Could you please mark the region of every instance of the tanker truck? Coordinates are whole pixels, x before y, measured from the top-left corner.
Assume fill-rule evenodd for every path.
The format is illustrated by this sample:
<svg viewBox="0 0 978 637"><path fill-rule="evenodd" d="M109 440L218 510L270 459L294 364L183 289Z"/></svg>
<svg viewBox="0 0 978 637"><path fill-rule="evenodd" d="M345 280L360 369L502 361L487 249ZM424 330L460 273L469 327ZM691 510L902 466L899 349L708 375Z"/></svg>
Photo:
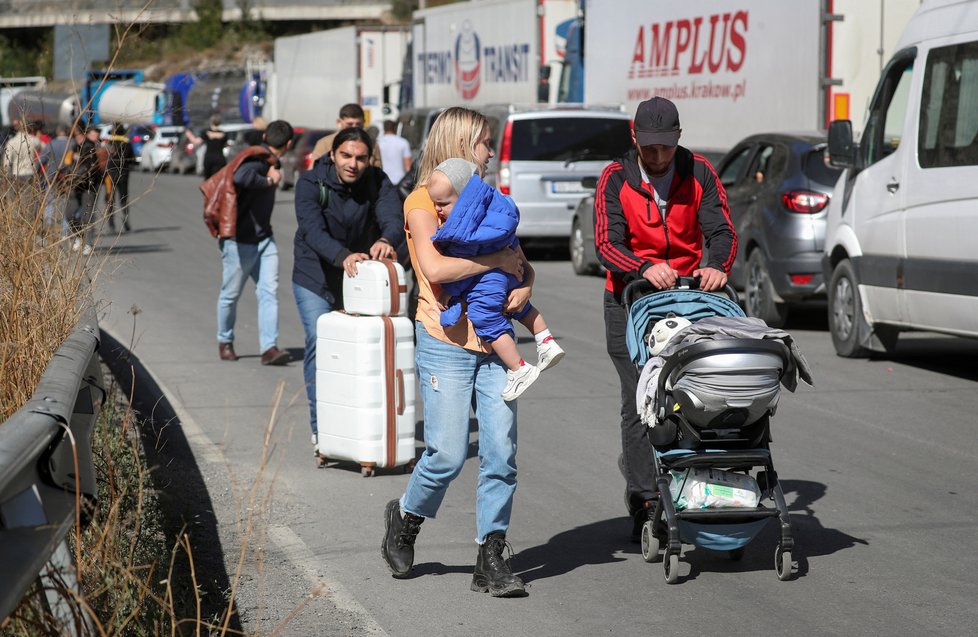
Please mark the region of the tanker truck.
<svg viewBox="0 0 978 637"><path fill-rule="evenodd" d="M20 119L32 122L39 122L45 131L52 131L59 125L71 127L79 116L80 110L80 103L77 95L73 93L64 91L51 91L44 89L25 89L13 95L9 102L7 114L10 121Z"/></svg>
<svg viewBox="0 0 978 637"><path fill-rule="evenodd" d="M107 124L111 123L155 125L161 125L165 123L166 98L164 85L156 83L117 82L105 88L101 93L97 111L98 121Z"/></svg>

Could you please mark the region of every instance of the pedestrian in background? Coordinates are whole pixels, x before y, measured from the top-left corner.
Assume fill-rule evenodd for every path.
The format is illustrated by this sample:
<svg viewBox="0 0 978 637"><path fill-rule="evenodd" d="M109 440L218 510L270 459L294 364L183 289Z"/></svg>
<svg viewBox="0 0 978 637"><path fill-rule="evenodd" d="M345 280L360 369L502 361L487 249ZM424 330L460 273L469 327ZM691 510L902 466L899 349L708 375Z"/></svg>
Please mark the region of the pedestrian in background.
<svg viewBox="0 0 978 637"><path fill-rule="evenodd" d="M201 131L199 136L187 129L187 138L196 146L205 145L203 160L203 173L205 181L228 163L224 152L228 142L228 136L220 127L222 121L220 115L213 115L210 119L208 128Z"/></svg>
<svg viewBox="0 0 978 637"><path fill-rule="evenodd" d="M317 444L316 383L316 358L317 322L320 315L343 308L343 277L355 275L358 262L369 259L398 258L394 247L404 240L404 225L400 199L394 187L381 169L368 165L373 149L372 140L362 128L345 128L335 135L331 152L314 163L313 167L301 176L295 188L295 207L298 224L294 242L294 259L292 285L299 315L305 332L304 377L309 406L313 446Z"/></svg>
<svg viewBox="0 0 978 637"><path fill-rule="evenodd" d="M123 230L128 233L131 229L130 220L129 182L130 171L135 163L135 156L125 128L122 124L116 123L112 130L112 134L108 140L106 146L108 155L107 162L107 173L112 185L112 190L107 193L106 215L109 227L113 233L116 229L114 216L116 199L122 215L122 222Z"/></svg>
<svg viewBox="0 0 978 637"><path fill-rule="evenodd" d="M64 199L66 195L67 177L71 159L69 149L70 141L67 135L67 127L59 124L56 128L54 136L43 150L41 155L42 171L44 178L44 221L48 226L56 223L56 212L60 205L60 209L64 210Z"/></svg>
<svg viewBox="0 0 978 637"><path fill-rule="evenodd" d="M93 223L98 190L104 178L104 172L98 168L98 129L93 127L86 129L77 127L73 134L75 145L73 149L69 175L69 195L65 211L65 215L69 223L69 230L74 236L71 247L73 251L81 251L86 257L93 251L94 235Z"/></svg>
<svg viewBox="0 0 978 637"><path fill-rule="evenodd" d="M0 173L16 184L17 192L23 197L29 197L40 165L40 159L43 143L23 119L14 119L13 124L14 134L8 138L0 155ZM26 205L23 209L29 209Z"/></svg>
<svg viewBox="0 0 978 637"><path fill-rule="evenodd" d="M336 123L338 131L347 128L365 128L365 114L360 104L350 103L341 107ZM333 146L333 139L337 133L333 133L318 140L313 149L311 156L314 161L330 153ZM374 144L370 160L370 165L379 168L383 167L379 148Z"/></svg>
<svg viewBox="0 0 978 637"><path fill-rule="evenodd" d="M264 146L269 152L247 158L234 172L233 185L238 189L235 237L219 239L223 266L222 284L217 305L217 336L220 360L238 361L233 345L237 303L246 281L249 277L255 281L258 306L258 328L262 365L285 365L289 360L289 354L277 348L278 330L278 281L279 259L271 222L277 187L282 178L278 160L292 145L293 129L287 121L277 120L270 123L266 129Z"/></svg>
<svg viewBox="0 0 978 637"><path fill-rule="evenodd" d="M626 283L643 277L659 290L673 288L679 276L701 276L700 289L710 291L722 288L736 256L737 240L723 188L715 171L706 159L677 144L681 134L678 110L670 100L656 97L638 104L632 134L633 149L604 168L595 197L595 244L597 256L607 270L604 303L607 349L620 378L622 455L619 464L626 481L626 503L633 520L631 538L638 542L643 525L653 511L658 493L654 477L652 450L647 428L638 417L635 396L640 372L631 361L626 344L627 313L621 298ZM707 264L700 268L704 238L710 255Z"/></svg>
<svg viewBox="0 0 978 637"><path fill-rule="evenodd" d="M393 184L397 185L411 168L412 160L410 145L407 140L396 134L396 122L388 120L384 122L384 133L377 138L377 145L380 150L384 170Z"/></svg>
<svg viewBox="0 0 978 637"><path fill-rule="evenodd" d="M408 577L413 566L415 540L425 519L435 517L450 483L460 474L468 452L470 414L474 405L479 431L479 472L475 505L477 557L470 589L497 597L525 596L524 583L512 571L504 554L516 486L517 402L505 402L501 396L507 381L507 369L477 336L467 315L447 329L441 326L437 285L498 269L514 275L524 284L509 293L506 311L519 311L530 299L534 272L519 252L507 248L488 255L463 258L440 255L431 240L439 226L439 216L426 187L435 167L449 158L461 158L475 163L481 176L492 155L489 122L483 114L456 106L440 115L432 127L419 170L417 189L404 202L408 246L420 288L416 323L416 365L424 407L424 430L425 448L400 499L391 500L386 506L382 556L396 579Z"/></svg>

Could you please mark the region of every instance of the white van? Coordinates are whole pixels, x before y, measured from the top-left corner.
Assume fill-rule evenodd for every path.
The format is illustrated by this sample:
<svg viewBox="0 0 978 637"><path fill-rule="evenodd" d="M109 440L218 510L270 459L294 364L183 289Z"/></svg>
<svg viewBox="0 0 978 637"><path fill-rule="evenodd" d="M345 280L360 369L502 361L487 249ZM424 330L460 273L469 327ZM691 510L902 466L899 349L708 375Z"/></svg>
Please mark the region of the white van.
<svg viewBox="0 0 978 637"><path fill-rule="evenodd" d="M900 331L921 330L978 338L978 2L959 0L924 0L903 34L892 59L884 69L869 108L860 144L853 144L851 121L832 121L829 131L829 151L832 163L846 169L838 180L829 206L823 269L828 286L829 320L834 347L840 356L855 357L893 349Z"/></svg>

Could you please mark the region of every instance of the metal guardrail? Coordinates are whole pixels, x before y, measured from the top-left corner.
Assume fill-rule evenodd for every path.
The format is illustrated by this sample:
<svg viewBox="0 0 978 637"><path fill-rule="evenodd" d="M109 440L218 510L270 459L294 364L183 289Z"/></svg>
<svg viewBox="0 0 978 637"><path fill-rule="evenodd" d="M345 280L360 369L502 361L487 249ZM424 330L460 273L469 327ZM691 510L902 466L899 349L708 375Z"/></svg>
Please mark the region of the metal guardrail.
<svg viewBox="0 0 978 637"><path fill-rule="evenodd" d="M77 585L70 568L65 568L65 538L75 523L86 525L98 494L90 436L106 394L98 354L99 334L95 309L85 312L71 334L56 352L29 401L0 427L0 622L10 614L50 561L58 571L60 579Z"/></svg>

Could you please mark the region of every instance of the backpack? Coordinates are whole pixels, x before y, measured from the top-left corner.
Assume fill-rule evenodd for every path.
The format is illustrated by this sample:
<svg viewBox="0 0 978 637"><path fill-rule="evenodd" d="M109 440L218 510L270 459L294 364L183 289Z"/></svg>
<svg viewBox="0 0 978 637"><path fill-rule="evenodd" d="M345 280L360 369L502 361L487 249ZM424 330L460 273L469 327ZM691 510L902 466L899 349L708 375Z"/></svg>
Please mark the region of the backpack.
<svg viewBox="0 0 978 637"><path fill-rule="evenodd" d="M253 146L243 150L230 162L201 184L200 189L204 198L203 219L212 236L216 238L233 238L236 232L238 191L233 182L234 174L241 164L252 157L261 156L263 160L271 164L276 160L273 154L264 146Z"/></svg>

